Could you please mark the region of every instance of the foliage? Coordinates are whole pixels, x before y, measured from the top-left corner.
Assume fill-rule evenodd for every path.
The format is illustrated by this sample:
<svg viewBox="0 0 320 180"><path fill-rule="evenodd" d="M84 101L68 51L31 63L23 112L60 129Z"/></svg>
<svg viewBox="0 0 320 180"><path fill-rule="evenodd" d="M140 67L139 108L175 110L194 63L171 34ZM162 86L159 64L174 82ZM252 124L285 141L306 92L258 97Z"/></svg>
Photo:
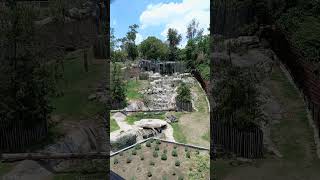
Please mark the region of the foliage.
<svg viewBox="0 0 320 180"><path fill-rule="evenodd" d="M184 180L183 176L179 176L178 179L179 180Z"/></svg>
<svg viewBox="0 0 320 180"><path fill-rule="evenodd" d="M45 65L45 57L42 53L42 49L37 42L36 30L34 25L35 13L31 7L26 7L16 6L13 4L11 10L5 10L0 12L0 20L3 25L0 31L0 59L0 96L1 100L0 107L0 116L3 122L7 122L7 128L19 121L25 126L31 126L49 118L52 109L49 103L49 98L54 90L54 83L47 65Z"/></svg>
<svg viewBox="0 0 320 180"><path fill-rule="evenodd" d="M173 157L177 157L178 155L177 150L175 149L172 150L172 155Z"/></svg>
<svg viewBox="0 0 320 180"><path fill-rule="evenodd" d="M155 162L154 161L150 161L149 164L149 165L154 166L155 164Z"/></svg>
<svg viewBox="0 0 320 180"><path fill-rule="evenodd" d="M188 177L189 175L189 179L204 179L207 175L208 172L210 172L210 161L209 156L203 156L199 155L194 159L193 164L194 170L189 172Z"/></svg>
<svg viewBox="0 0 320 180"><path fill-rule="evenodd" d="M182 82L178 88L177 91L178 94L176 98L178 100L176 101L183 102L191 102L192 96L191 98L191 93L190 89L186 84Z"/></svg>
<svg viewBox="0 0 320 180"><path fill-rule="evenodd" d="M130 157L128 157L126 162L129 163L133 162L132 161L132 158Z"/></svg>
<svg viewBox="0 0 320 180"><path fill-rule="evenodd" d="M147 143L146 141L146 146L149 147L151 147L151 143L148 141Z"/></svg>
<svg viewBox="0 0 320 180"><path fill-rule="evenodd" d="M144 160L144 155L141 155L140 158L140 160Z"/></svg>
<svg viewBox="0 0 320 180"><path fill-rule="evenodd" d="M163 152L165 155L167 153L167 149L164 149Z"/></svg>
<svg viewBox="0 0 320 180"><path fill-rule="evenodd" d="M263 115L260 108L261 102L259 98L259 92L257 88L257 84L259 81L256 77L255 69L251 68L243 68L233 66L229 67L225 67L223 74L221 71L221 78L214 86L213 92L220 92L218 93L213 93L215 101L215 105L213 107L213 111L216 116L222 121L236 126L239 128L250 128L253 124L257 124L263 120Z"/></svg>
<svg viewBox="0 0 320 180"><path fill-rule="evenodd" d="M187 151L186 153L186 157L189 158L190 158L190 151Z"/></svg>
<svg viewBox="0 0 320 180"><path fill-rule="evenodd" d="M163 160L167 160L167 156L164 152L161 156L162 161Z"/></svg>
<svg viewBox="0 0 320 180"><path fill-rule="evenodd" d="M126 87L123 81L121 73L120 66L119 65L115 63L114 66L112 78L111 93L112 102L120 103L123 107L126 103Z"/></svg>
<svg viewBox="0 0 320 180"><path fill-rule="evenodd" d="M137 155L137 153L136 149L133 149L132 151L132 155Z"/></svg>
<svg viewBox="0 0 320 180"><path fill-rule="evenodd" d="M175 166L180 166L180 161L178 160L175 161Z"/></svg>
<svg viewBox="0 0 320 180"><path fill-rule="evenodd" d="M147 176L149 177L152 177L152 174L150 170L147 172Z"/></svg>
<svg viewBox="0 0 320 180"><path fill-rule="evenodd" d="M143 58L151 60L156 60L161 59L159 60L164 60L167 58L168 50L169 52L168 46L159 39L153 36L151 36L149 37L143 41L141 43L139 46L139 50Z"/></svg>
<svg viewBox="0 0 320 180"><path fill-rule="evenodd" d="M158 138L156 141L156 144L161 144L161 142Z"/></svg>
<svg viewBox="0 0 320 180"><path fill-rule="evenodd" d="M199 23L196 19L192 19L192 21L188 24L187 31L187 38L190 39L188 40L193 39L197 37L201 37L203 33L204 29L202 28L203 29L198 29L199 27Z"/></svg>
<svg viewBox="0 0 320 180"><path fill-rule="evenodd" d="M168 59L169 61L173 61L177 60L178 56L178 52L177 47L181 41L182 39L181 33L180 35L177 30L172 28L169 28L167 34L167 39L169 43L169 52Z"/></svg>
<svg viewBox="0 0 320 180"><path fill-rule="evenodd" d="M114 160L114 164L118 164L119 162L119 160L115 158Z"/></svg>
<svg viewBox="0 0 320 180"><path fill-rule="evenodd" d="M159 147L158 143L155 147L155 150L158 151L159 151Z"/></svg>
<svg viewBox="0 0 320 180"><path fill-rule="evenodd" d="M126 39L127 40L126 45L126 50L128 54L128 56L131 60L135 60L138 56L138 48L135 44L136 36L137 32L137 28L139 28L140 27L136 24L129 26L129 32L127 32Z"/></svg>
<svg viewBox="0 0 320 180"><path fill-rule="evenodd" d="M153 153L153 157L156 158L158 157L158 151L154 151Z"/></svg>
<svg viewBox="0 0 320 180"><path fill-rule="evenodd" d="M137 144L135 147L136 151L137 150L141 149L141 144Z"/></svg>
<svg viewBox="0 0 320 180"><path fill-rule="evenodd" d="M116 119L111 118L110 121L110 132L116 131L116 130L120 129L120 128L115 120Z"/></svg>

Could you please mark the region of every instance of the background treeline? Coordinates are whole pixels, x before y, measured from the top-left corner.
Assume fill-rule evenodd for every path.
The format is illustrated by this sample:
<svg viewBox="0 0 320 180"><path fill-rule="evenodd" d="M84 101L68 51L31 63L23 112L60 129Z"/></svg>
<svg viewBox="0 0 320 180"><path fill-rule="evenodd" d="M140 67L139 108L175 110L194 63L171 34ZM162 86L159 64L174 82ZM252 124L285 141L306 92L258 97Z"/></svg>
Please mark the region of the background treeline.
<svg viewBox="0 0 320 180"><path fill-rule="evenodd" d="M204 79L209 80L210 70L209 66L210 58L209 59L210 51L210 35L204 35L204 29L199 27L199 22L195 19L193 19L186 28L187 32L186 39L187 37L187 43L185 47L180 47L183 37L177 30L173 28L169 28L167 33L167 37L165 41L163 41L154 36L150 36L145 39L138 45L135 42L138 31L139 26L135 24L130 26L129 25L129 30L125 37L117 39L114 35L114 30L115 29L111 28L111 36L110 40L111 48L111 58L113 62L123 62L128 60L133 61L137 59L142 59L164 61L182 61L186 62L188 70L192 70L196 69L200 72Z"/></svg>

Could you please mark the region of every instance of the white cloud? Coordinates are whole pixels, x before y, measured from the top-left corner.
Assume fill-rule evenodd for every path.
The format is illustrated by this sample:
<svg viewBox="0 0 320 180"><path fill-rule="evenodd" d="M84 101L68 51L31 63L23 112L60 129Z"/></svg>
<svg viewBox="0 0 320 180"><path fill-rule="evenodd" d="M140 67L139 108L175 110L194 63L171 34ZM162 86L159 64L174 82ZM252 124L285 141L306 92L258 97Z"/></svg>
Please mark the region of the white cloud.
<svg viewBox="0 0 320 180"><path fill-rule="evenodd" d="M166 3L152 4L148 5L147 9L140 15L140 21L142 30L152 26L166 25L161 34L165 39L168 28L174 28L178 30L181 35L182 33L183 39L181 44L183 47L186 43L186 38L185 40L187 30L187 26L193 18L197 19L199 22L199 27L204 29L204 34L209 34L208 30L210 21L210 0L184 0L180 3Z"/></svg>
<svg viewBox="0 0 320 180"><path fill-rule="evenodd" d="M137 32L135 42L136 44L140 44L144 39L142 35L138 33Z"/></svg>

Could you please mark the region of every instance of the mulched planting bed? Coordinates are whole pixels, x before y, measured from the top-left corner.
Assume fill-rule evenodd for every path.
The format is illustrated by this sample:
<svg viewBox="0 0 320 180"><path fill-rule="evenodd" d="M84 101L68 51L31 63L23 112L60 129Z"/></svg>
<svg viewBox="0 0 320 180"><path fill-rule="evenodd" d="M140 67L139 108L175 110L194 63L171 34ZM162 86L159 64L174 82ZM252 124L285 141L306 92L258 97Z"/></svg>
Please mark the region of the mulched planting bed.
<svg viewBox="0 0 320 180"><path fill-rule="evenodd" d="M137 180L144 179L156 180L169 179L189 179L206 180L210 178L209 171L210 170L209 163L209 152L204 150L199 150L192 148L173 144L161 141L159 145L155 139L149 148L146 143L142 143L140 148L132 148L125 151L123 153L112 156L110 163L111 170L118 174L124 178L129 180L133 179ZM156 150L157 145L160 150ZM133 151L136 151L136 155L134 155ZM188 153L191 156L187 156ZM176 151L176 153L171 152ZM172 154L177 154L176 156Z"/></svg>

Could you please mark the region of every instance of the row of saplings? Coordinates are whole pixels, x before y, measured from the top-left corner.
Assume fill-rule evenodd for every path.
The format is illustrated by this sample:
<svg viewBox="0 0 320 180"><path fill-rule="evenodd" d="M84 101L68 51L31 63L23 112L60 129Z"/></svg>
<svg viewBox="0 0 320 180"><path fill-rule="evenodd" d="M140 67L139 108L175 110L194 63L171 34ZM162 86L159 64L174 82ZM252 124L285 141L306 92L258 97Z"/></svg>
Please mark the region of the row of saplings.
<svg viewBox="0 0 320 180"><path fill-rule="evenodd" d="M161 143L161 141L159 140L154 141L156 142L154 147L153 156L154 158L158 158L160 149L159 146ZM138 150L142 149L141 144L137 144L133 150L131 152L132 155L137 155L137 150ZM164 149L161 155L161 160L166 161L167 159L167 149ZM178 145L174 145L174 149L172 150L171 155L174 157L178 157L177 146ZM185 153L186 158L190 159L191 158L191 154L189 149L187 148L189 147L185 147L185 149L186 155ZM152 144L154 140L153 139L146 142L146 147L150 148L150 149L152 148ZM176 158L175 165L177 167L181 166L180 165L180 161L177 159ZM128 157L126 161L128 164L132 162L132 158L130 157ZM147 177L152 177L152 172L149 170L147 173ZM155 162L151 160L150 161L149 165L151 166L155 166ZM144 161L144 156L142 153L140 156L140 160ZM118 164L119 162L119 160L115 158L114 160L114 164ZM180 177L179 175L178 180L182 180L184 179L181 175ZM199 154L200 153L198 149L195 154ZM123 152L120 152L119 155L122 156L123 156ZM173 170L172 175L174 175L175 177L176 174ZM164 177L163 180L167 179L167 177Z"/></svg>

